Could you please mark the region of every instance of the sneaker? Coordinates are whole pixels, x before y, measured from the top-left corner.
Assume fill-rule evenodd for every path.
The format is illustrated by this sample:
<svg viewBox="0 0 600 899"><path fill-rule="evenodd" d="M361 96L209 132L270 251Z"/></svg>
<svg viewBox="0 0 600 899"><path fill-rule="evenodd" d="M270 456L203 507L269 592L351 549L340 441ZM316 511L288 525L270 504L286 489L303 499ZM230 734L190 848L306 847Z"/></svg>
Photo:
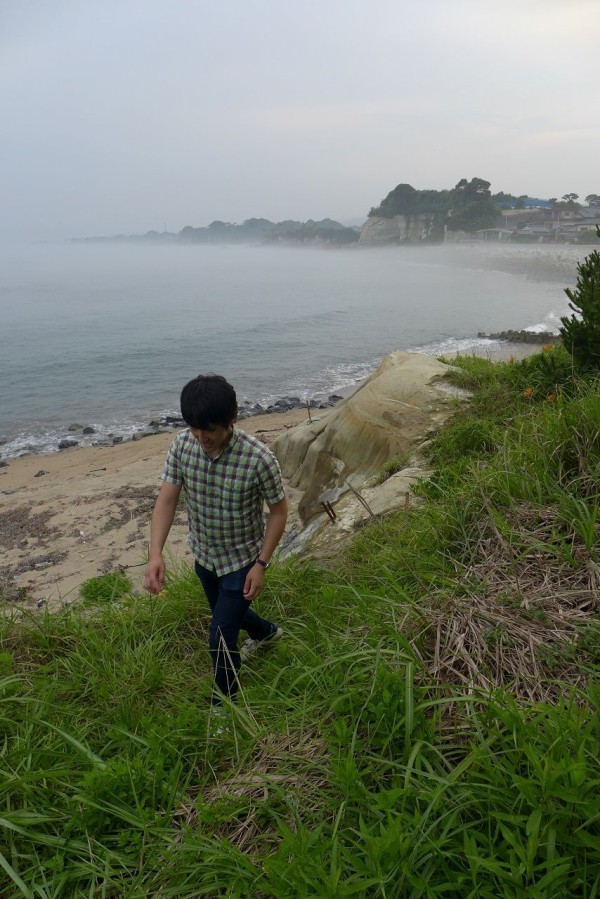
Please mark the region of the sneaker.
<svg viewBox="0 0 600 899"><path fill-rule="evenodd" d="M281 627L274 625L274 629L271 634L261 640L257 639L249 638L244 642L240 649L240 655L242 659L246 659L257 652L268 648L277 641L283 637L283 631Z"/></svg>

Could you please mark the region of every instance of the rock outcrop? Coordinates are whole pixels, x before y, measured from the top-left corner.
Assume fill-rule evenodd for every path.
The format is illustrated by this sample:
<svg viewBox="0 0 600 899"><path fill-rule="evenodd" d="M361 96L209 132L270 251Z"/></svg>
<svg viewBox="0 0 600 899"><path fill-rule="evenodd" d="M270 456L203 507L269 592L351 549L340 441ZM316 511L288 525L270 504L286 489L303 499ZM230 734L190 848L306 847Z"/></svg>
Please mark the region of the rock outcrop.
<svg viewBox="0 0 600 899"><path fill-rule="evenodd" d="M443 228L440 224L439 216L433 213L405 215L397 215L392 218L377 216L369 216L362 229L359 240L359 245L380 245L427 241L436 238L443 241Z"/></svg>
<svg viewBox="0 0 600 899"><path fill-rule="evenodd" d="M423 474L415 474L415 453L420 444L435 432L448 417L455 397L464 394L443 380L450 367L429 356L398 351L389 354L361 388L333 409L320 414L319 418L296 427L277 439L272 447L291 486L303 492L298 511L305 526L317 516L327 516L322 503L329 504L337 515L342 496L365 487L386 462L395 458L404 459L406 468L411 468L412 479ZM383 485L388 493L393 487ZM372 497L375 507L378 501Z"/></svg>

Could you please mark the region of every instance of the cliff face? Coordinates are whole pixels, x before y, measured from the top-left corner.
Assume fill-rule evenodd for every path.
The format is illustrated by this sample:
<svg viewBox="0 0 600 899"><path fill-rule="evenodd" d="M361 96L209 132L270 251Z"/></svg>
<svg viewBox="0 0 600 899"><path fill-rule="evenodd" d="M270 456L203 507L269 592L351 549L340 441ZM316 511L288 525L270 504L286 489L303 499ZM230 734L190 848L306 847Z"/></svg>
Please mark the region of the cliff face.
<svg viewBox="0 0 600 899"><path fill-rule="evenodd" d="M342 495L350 490L348 482L355 488L361 487L389 460L396 457L410 458L423 441L445 421L452 409L452 398L458 392L442 380L449 367L430 356L397 351L387 356L378 368L357 392L315 421L302 424L283 435L274 443L273 449L291 486L303 492L298 511L305 525L316 515L323 514L322 502L335 504Z"/></svg>
<svg viewBox="0 0 600 899"><path fill-rule="evenodd" d="M391 218L372 216L368 218L362 229L359 241L360 245L375 245L396 244L402 242L413 242L430 241L436 239L443 240L443 225L441 225L439 216L434 213L429 213L408 216L404 215L398 215Z"/></svg>

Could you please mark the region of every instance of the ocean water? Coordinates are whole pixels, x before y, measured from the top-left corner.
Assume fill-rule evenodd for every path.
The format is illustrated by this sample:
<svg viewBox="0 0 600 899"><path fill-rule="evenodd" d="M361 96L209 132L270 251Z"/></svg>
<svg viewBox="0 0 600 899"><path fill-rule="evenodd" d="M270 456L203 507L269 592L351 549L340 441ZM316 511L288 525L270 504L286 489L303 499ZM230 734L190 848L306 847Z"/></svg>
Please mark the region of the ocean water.
<svg viewBox="0 0 600 899"><path fill-rule="evenodd" d="M72 422L96 428L88 443L108 435L130 436L162 413L177 413L179 391L185 382L201 372L221 372L235 385L239 400L267 404L282 396L319 397L361 381L393 349L411 349L434 354L467 350L484 342L476 334L512 328L556 329L568 306L563 288L574 283L575 255L564 248L562 257L551 248L492 248L442 247L326 250L313 248L201 246L89 243L34 246L0 252L0 452L4 458L24 453L54 451Z"/></svg>

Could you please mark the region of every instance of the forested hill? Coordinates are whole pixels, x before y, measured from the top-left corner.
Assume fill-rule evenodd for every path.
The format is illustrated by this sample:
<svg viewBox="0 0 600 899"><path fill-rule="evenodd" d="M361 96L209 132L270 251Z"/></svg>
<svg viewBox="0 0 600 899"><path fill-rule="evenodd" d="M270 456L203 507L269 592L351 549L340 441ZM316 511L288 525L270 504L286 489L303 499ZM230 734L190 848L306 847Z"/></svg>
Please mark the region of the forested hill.
<svg viewBox="0 0 600 899"><path fill-rule="evenodd" d="M214 221L206 227L195 228L190 226L185 226L179 234L179 241L191 243L321 243L333 245L342 245L356 243L360 236L360 230L346 226L329 218L318 221L310 220L303 222L288 220L275 223L263 218L251 218L239 225L220 221Z"/></svg>
<svg viewBox="0 0 600 899"><path fill-rule="evenodd" d="M432 237L439 236L443 229L471 231L494 227L503 203L520 200L504 193L492 196L489 182L479 178L474 178L469 181L462 178L454 188L437 191L432 189L418 190L408 184L403 183L396 186L378 205L370 210L369 217L392 218L396 216L412 217L425 215L433 218L433 232Z"/></svg>

